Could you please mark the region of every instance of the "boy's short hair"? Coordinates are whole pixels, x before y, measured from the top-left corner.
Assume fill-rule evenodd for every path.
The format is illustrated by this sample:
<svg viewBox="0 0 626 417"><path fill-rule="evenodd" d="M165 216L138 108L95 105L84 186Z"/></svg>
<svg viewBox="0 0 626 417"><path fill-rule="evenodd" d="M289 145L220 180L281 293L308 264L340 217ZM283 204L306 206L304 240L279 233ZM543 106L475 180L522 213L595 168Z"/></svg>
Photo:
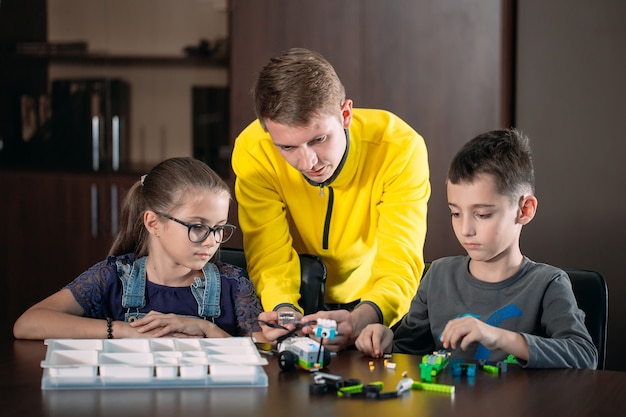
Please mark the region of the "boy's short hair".
<svg viewBox="0 0 626 417"><path fill-rule="evenodd" d="M340 118L340 108L345 99L345 89L331 64L321 54L302 48L292 48L281 55L273 58L262 68L252 91L256 116L265 130L265 119L289 126L307 126L313 117L321 115L336 115Z"/></svg>
<svg viewBox="0 0 626 417"><path fill-rule="evenodd" d="M535 182L532 154L528 138L516 129L503 129L490 131L477 136L465 144L452 160L447 177L447 182L454 184L465 182L471 183L481 174L491 174L495 179L498 193L509 197L512 203L516 203L519 197L527 193L534 194Z"/></svg>

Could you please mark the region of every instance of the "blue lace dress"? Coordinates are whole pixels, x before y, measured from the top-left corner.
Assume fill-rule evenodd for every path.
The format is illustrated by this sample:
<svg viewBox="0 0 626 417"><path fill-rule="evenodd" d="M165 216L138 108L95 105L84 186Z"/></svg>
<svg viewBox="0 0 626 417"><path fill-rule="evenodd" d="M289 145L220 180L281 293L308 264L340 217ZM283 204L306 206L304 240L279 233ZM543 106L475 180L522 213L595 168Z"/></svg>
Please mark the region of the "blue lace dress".
<svg viewBox="0 0 626 417"><path fill-rule="evenodd" d="M116 261L131 263L135 260L134 253L115 257L111 257L92 266L64 288L69 289L84 311L86 317L103 319L107 317L123 321L127 310L122 305L123 285L117 274ZM220 315L213 319L214 323L232 336L240 336L260 329L257 319L262 309L253 285L242 268L218 261L214 263L219 271L221 280L220 301ZM146 287L146 305L138 310L143 314L152 311L198 317L198 304L193 295L190 287L172 287L160 285L148 281Z"/></svg>

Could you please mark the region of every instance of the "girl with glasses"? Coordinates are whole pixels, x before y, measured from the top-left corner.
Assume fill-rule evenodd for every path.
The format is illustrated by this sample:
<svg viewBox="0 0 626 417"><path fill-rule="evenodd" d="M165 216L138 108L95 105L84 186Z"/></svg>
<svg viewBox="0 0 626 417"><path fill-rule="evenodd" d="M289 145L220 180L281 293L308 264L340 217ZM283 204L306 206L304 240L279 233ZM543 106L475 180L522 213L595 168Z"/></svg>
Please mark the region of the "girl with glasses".
<svg viewBox="0 0 626 417"><path fill-rule="evenodd" d="M120 218L120 229L106 259L94 265L58 292L29 308L14 324L15 338L26 339L66 338L201 337L253 336L260 340L264 340L256 319L262 310L254 288L243 269L219 261L218 248L232 236L235 226L227 223L231 195L227 184L203 162L190 158L170 158L158 164L130 189L124 200Z"/></svg>

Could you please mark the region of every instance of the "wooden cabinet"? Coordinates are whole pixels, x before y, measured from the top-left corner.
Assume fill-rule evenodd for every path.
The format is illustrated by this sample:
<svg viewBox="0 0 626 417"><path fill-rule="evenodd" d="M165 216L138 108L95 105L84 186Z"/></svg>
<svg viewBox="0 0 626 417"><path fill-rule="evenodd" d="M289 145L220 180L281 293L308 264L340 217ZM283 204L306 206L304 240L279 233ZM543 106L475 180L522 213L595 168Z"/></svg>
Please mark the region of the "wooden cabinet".
<svg viewBox="0 0 626 417"><path fill-rule="evenodd" d="M25 132L32 133L33 119L28 123L22 123L22 109L29 105L34 108L36 100L46 94L47 90L48 68L46 62L42 61L28 63L18 60L14 53L16 42L23 40L34 42L45 41L47 33L46 6L46 0L33 0L26 5L19 0L2 0L0 4L0 166L11 160L23 157L29 146L21 140ZM25 124L29 126L24 129Z"/></svg>
<svg viewBox="0 0 626 417"><path fill-rule="evenodd" d="M221 42L227 37L227 13L215 6L214 1L180 0L134 0L130 2L123 0L48 0L48 42L53 43L78 40L86 43L86 54L54 54L48 68L50 81L81 78L110 78L124 81L130 88L128 135L129 159L131 163L151 166L170 156L194 156L194 123L203 118L195 113L192 94L198 88L227 86L228 78L226 41ZM208 137L207 141L225 140L221 138ZM200 48L203 40L207 43L206 48Z"/></svg>
<svg viewBox="0 0 626 417"><path fill-rule="evenodd" d="M2 332L9 332L13 322L26 308L61 288L94 263L105 258L117 228L120 203L126 192L140 176L132 174L114 174L0 171L0 194L3 202L0 206L0 303L2 310Z"/></svg>
<svg viewBox="0 0 626 417"><path fill-rule="evenodd" d="M212 88L224 88L228 81L228 50L215 50L210 54L199 48L206 39L215 47L227 34L225 6L217 6L218 2L189 0L134 1L132 7L124 0L34 0L26 5L19 0L1 0L0 6L0 177L0 332L6 334L19 314L31 305L62 287L91 265L105 257L116 232L120 201L128 188L139 178L139 174L109 173L102 163L97 172L88 172L92 166L61 161L67 152L94 142L91 136L56 131L51 126L74 126L76 118L88 122L88 133L93 133L94 108L110 110L114 104L109 90L94 101L95 94L84 94L90 101L80 101L76 107L89 117L72 116L59 122L59 112L53 112L53 83L57 80L89 79L98 80L119 79L130 85L130 105L127 142L129 166L152 166L169 157L195 155L196 122L215 121L215 116L195 113L194 92ZM206 135L206 129L196 135L207 141L228 142L227 138ZM87 45L85 51L68 50L67 45L75 42ZM222 160L229 160L227 153L220 153Z"/></svg>
<svg viewBox="0 0 626 417"><path fill-rule="evenodd" d="M73 125L58 114L77 113L76 102L85 115L110 120L117 103L125 109L119 115L120 140L130 163L151 166L167 158L175 156L195 156L214 165L227 166L228 153L227 144L228 106L222 99L228 92L228 35L226 5L216 1L178 0L137 0L130 6L125 0L34 0L26 5L18 0L2 0L0 4L0 137L0 167L30 166L38 169L49 160L40 156L49 148L57 150L70 140L77 146L87 143L74 135L63 134ZM114 90L107 87L97 91L81 86L80 81L114 81L124 86L124 99L116 100ZM202 100L215 100L220 108L208 113L196 103ZM201 152L207 148L211 151L218 146L219 160L214 160ZM55 91L55 82L70 86L72 94ZM89 124L79 126L90 134L94 128ZM97 96L106 98L106 105L98 105ZM75 169L64 164L53 169Z"/></svg>

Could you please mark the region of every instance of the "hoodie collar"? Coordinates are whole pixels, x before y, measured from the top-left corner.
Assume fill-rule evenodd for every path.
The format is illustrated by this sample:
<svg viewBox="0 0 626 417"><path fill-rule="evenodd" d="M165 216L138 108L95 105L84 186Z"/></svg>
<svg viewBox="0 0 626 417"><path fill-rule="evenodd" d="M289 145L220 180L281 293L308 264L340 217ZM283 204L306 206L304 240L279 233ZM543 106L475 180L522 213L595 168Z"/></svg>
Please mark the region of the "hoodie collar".
<svg viewBox="0 0 626 417"><path fill-rule="evenodd" d="M349 153L350 149L350 134L348 129L344 129L346 140L346 147L344 153L340 162L338 166L332 175L332 176L323 182L319 183L311 180L303 174L302 174L304 178L309 184L313 186L322 188L326 186L330 186L344 170Z"/></svg>

